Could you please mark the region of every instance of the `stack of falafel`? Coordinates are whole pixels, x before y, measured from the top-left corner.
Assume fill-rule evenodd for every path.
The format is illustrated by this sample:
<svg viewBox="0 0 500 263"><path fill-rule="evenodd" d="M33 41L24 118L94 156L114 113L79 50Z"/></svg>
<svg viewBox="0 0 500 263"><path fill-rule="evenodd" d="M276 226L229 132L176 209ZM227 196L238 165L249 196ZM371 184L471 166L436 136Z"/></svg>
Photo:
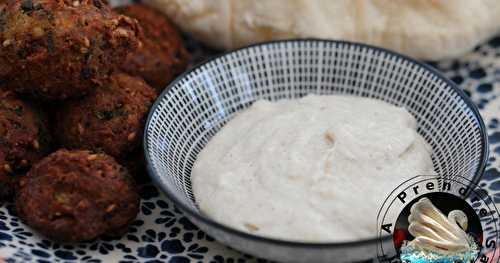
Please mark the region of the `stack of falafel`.
<svg viewBox="0 0 500 263"><path fill-rule="evenodd" d="M141 142L146 116L154 100L170 81L186 69L189 55L178 32L167 19L155 11L138 4L113 10L105 0L0 0L0 200L15 199L17 212L24 222L47 237L63 242L76 242L90 240L102 235L121 236L138 213L140 200L135 181L143 175Z"/></svg>

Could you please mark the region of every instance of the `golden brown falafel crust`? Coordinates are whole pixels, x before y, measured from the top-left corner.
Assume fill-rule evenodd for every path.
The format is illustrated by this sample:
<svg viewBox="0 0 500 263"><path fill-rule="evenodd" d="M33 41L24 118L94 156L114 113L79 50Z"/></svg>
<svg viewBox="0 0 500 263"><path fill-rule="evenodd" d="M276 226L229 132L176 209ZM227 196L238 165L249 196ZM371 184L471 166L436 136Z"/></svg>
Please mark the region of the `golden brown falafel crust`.
<svg viewBox="0 0 500 263"><path fill-rule="evenodd" d="M8 88L23 93L28 93L36 97L48 100L63 99L84 95L90 91L117 66L123 62L127 54L136 49L141 44L138 39L139 29L136 20L120 15L115 14L103 0L5 0L0 5L0 62L0 83L6 84Z"/></svg>
<svg viewBox="0 0 500 263"><path fill-rule="evenodd" d="M146 117L149 109L156 97L156 92L140 78L121 73L117 73L110 76L108 83L97 89L91 94L78 101L68 101L64 107L59 111L56 120L57 139L63 147L75 149L86 149L104 152L118 158L122 158L140 146Z"/></svg>
<svg viewBox="0 0 500 263"><path fill-rule="evenodd" d="M8 197L12 195L16 178L28 171L32 164L36 162L47 154L50 149L50 134L48 130L47 117L41 109L21 100L10 91L0 91L0 199Z"/></svg>
<svg viewBox="0 0 500 263"><path fill-rule="evenodd" d="M63 242L76 242L90 240L104 234L123 234L127 227L135 218L138 212L140 200L135 185L124 168L108 155L92 153L88 151L76 151L60 150L45 158L35 165L26 176L20 179L16 202L16 208L19 215L24 222L51 239Z"/></svg>
<svg viewBox="0 0 500 263"><path fill-rule="evenodd" d="M190 57L184 46L183 40L174 25L162 14L148 7L141 4L134 4L128 6L117 8L117 12L138 20L143 32L140 38L143 45L135 52L129 54L126 61L122 66L122 70L132 75L136 75L142 77L145 81L160 93L173 79L186 70Z"/></svg>

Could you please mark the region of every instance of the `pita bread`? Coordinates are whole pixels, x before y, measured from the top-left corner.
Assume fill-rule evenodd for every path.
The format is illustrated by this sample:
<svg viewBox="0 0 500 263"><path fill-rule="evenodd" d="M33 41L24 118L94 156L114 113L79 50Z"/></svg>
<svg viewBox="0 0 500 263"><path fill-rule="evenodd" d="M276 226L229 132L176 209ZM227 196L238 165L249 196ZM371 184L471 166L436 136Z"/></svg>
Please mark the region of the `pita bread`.
<svg viewBox="0 0 500 263"><path fill-rule="evenodd" d="M470 50L475 46L496 34L500 28L500 1L495 0L364 0L191 0L146 0L146 2L167 14L173 20L185 31L192 33L194 37L215 48L232 49L259 42L272 40L294 38L315 38L338 39L367 43L392 49L421 59L434 60L456 57Z"/></svg>

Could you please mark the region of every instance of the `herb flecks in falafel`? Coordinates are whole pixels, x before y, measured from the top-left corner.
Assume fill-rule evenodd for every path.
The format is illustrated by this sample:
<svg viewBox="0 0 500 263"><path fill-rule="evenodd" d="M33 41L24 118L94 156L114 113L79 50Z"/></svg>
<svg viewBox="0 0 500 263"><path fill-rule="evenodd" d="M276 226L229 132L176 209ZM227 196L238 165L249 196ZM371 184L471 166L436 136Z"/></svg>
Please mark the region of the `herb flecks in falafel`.
<svg viewBox="0 0 500 263"><path fill-rule="evenodd" d="M101 150L117 158L122 158L139 147L146 117L149 109L156 97L156 92L139 77L133 77L123 73L116 73L109 78L107 83L89 95L78 101L69 101L58 114L56 123L58 132L57 137L59 142L65 147L75 149Z"/></svg>
<svg viewBox="0 0 500 263"><path fill-rule="evenodd" d="M138 37L140 29L135 19L113 13L109 6L103 4L98 0L80 0L76 6L70 1L46 0L7 0L0 3L0 62L0 77L9 89L22 93L26 93L37 98L47 100L58 100L81 96L90 92L109 75L109 73L123 63L127 55L136 50L140 43Z"/></svg>

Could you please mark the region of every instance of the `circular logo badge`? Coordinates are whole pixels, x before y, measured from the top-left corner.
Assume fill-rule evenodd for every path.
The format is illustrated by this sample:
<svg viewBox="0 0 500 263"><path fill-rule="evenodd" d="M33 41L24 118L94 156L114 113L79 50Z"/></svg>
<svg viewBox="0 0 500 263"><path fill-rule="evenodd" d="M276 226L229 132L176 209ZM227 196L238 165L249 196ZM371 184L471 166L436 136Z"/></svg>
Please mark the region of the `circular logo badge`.
<svg viewBox="0 0 500 263"><path fill-rule="evenodd" d="M491 262L500 262L497 247L500 235L499 230L499 213L492 199L485 190L464 177L442 178L432 174L428 176L417 176L404 182L391 192L382 205L377 216L377 223L379 242L377 249L379 262L398 262L419 263L432 262L439 263L476 262L484 263Z"/></svg>

